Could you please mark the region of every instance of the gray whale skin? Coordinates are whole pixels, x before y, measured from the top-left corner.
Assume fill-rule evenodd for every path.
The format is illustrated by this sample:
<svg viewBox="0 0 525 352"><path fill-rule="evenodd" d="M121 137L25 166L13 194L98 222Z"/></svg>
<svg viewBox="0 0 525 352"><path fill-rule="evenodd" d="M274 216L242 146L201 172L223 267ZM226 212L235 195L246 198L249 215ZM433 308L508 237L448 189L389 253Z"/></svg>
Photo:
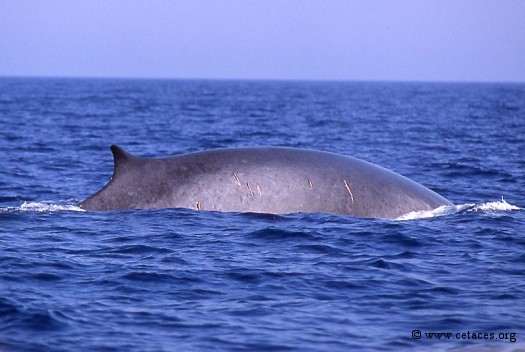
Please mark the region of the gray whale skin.
<svg viewBox="0 0 525 352"><path fill-rule="evenodd" d="M274 147L218 149L158 159L133 156L117 146L111 145L114 161L114 173L109 183L98 192L80 203L79 207L88 211L98 211L132 209L186 208L198 210L229 212L248 212L281 214L302 212L307 213L319 212L372 218L395 219L410 212L431 210L443 205L453 205L450 201L416 182L376 165L352 157L321 151Z"/></svg>

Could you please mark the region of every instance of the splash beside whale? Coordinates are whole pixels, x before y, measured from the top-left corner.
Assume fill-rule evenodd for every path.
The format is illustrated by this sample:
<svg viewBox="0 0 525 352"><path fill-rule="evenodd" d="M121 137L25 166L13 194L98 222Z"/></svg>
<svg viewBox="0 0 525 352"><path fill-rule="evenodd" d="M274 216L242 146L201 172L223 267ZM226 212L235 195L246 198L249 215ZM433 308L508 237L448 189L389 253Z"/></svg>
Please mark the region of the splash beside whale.
<svg viewBox="0 0 525 352"><path fill-rule="evenodd" d="M98 192L80 203L80 208L91 211L134 209L185 208L200 210L228 212L248 212L281 214L301 212L305 213L320 212L372 218L394 219L414 211L431 210L443 205L453 205L450 201L425 187L398 174L381 167L356 158L327 152L289 148L273 147L218 149L158 159L133 156L117 146L111 145L114 161L114 173L109 183Z"/></svg>

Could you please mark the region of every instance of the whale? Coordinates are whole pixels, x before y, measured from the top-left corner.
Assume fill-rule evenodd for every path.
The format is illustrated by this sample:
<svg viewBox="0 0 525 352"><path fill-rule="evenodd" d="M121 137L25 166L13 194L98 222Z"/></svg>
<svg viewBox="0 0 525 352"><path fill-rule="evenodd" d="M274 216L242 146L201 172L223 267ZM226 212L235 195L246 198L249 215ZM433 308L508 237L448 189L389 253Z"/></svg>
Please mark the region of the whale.
<svg viewBox="0 0 525 352"><path fill-rule="evenodd" d="M316 213L339 214L365 218L396 219L411 212L432 210L444 205L454 205L449 200L418 183L385 168L354 157L323 151L281 147L254 147L215 149L163 158L149 158L132 155L115 144L110 147L114 161L114 168L112 178L101 190L79 203L79 207L87 211L109 211L116 210L184 208L202 211L267 213L271 214Z"/></svg>

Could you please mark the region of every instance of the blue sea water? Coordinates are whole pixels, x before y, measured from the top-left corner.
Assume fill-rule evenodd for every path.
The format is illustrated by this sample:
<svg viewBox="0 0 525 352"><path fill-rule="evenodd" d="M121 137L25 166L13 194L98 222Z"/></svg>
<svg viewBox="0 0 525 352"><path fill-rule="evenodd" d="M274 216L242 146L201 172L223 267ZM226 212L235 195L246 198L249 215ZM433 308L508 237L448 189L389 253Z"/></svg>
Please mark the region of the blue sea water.
<svg viewBox="0 0 525 352"><path fill-rule="evenodd" d="M525 345L525 84L312 82L0 78L0 351L326 351L517 350ZM101 212L83 212L75 205L102 187L110 179L113 165L108 146L116 143L135 155L161 157L221 147L256 146L283 146L324 150L358 157L396 171L440 193L459 206L446 211L411 215L405 220L391 221L322 214L292 214L288 215L221 213L179 209Z"/></svg>

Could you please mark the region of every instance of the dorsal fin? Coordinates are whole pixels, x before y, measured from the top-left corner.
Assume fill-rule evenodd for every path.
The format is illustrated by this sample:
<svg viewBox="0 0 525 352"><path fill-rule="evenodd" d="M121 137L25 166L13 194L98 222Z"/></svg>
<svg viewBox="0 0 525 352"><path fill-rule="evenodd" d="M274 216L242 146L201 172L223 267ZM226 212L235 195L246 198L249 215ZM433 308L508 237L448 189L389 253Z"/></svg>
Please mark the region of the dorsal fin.
<svg viewBox="0 0 525 352"><path fill-rule="evenodd" d="M125 172L129 164L133 160L138 158L128 153L120 147L116 145L111 145L110 148L113 155L114 163L113 180L120 174Z"/></svg>
<svg viewBox="0 0 525 352"><path fill-rule="evenodd" d="M128 159L129 159L133 156L125 151L120 147L116 145L111 145L110 148L112 152L115 164L122 162L124 162Z"/></svg>

